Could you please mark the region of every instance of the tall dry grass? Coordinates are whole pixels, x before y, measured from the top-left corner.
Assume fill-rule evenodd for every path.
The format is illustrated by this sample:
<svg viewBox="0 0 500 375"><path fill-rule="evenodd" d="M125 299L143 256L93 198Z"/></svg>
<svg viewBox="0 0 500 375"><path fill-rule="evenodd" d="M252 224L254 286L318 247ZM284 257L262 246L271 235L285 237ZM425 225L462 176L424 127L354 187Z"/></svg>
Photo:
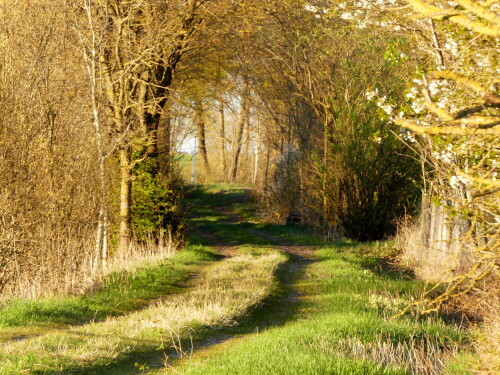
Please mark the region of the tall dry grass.
<svg viewBox="0 0 500 375"><path fill-rule="evenodd" d="M487 375L500 373L500 276L497 268L477 283L475 287L463 295L461 289L444 299L440 306L448 315L460 316L464 323L473 327L475 353L461 365L467 367L473 374ZM432 283L438 283L446 287L467 270L473 267L475 258L472 251L465 245L450 247L451 242L459 243L462 239L461 237L436 239L432 242L427 242L430 223L423 222L424 214L419 221L406 220L398 225L398 234L396 238L396 246L401 252L401 261L407 266L413 269L418 277ZM443 227L448 226L449 220L443 218ZM428 301L423 297L421 303L425 305Z"/></svg>
<svg viewBox="0 0 500 375"><path fill-rule="evenodd" d="M170 234L163 243L152 236L142 241L134 241L126 253L114 251L104 268L95 253L95 241L90 235L86 241L79 238L62 238L57 241L35 244L29 249L23 249L12 236L7 236L5 232L0 241L4 250L0 255L0 267L1 294L2 298L12 298L35 299L43 297L49 297L81 294L93 287L105 276L113 272L130 271L145 265L155 265L165 259L173 257L179 244Z"/></svg>
<svg viewBox="0 0 500 375"><path fill-rule="evenodd" d="M172 258L176 253L178 249L182 246L182 240L174 235L170 228L160 240L157 236L150 235L140 240L134 239L127 252L114 252L102 272L103 276L113 272L127 271L131 271L139 267L146 265L156 265L166 259Z"/></svg>
<svg viewBox="0 0 500 375"><path fill-rule="evenodd" d="M365 342L358 338L350 338L338 341L337 344L330 349L332 355L336 355L340 352L346 355L361 359L370 360L387 367L404 367L409 374L416 375L442 375L449 357L458 353L458 349L452 349L444 350L442 345L427 337L423 337L415 338L406 342L398 343L388 338L379 337L375 342Z"/></svg>
<svg viewBox="0 0 500 375"><path fill-rule="evenodd" d="M429 216L423 215L416 221L412 218L404 218L399 221L397 233L395 240L395 246L400 252L400 259L404 265L413 269L416 275L424 280L435 282L447 281L468 266L471 262L470 255L470 250L460 245L460 236L455 238L448 227L448 216L442 211L432 222L428 222ZM428 232L434 232L433 236Z"/></svg>

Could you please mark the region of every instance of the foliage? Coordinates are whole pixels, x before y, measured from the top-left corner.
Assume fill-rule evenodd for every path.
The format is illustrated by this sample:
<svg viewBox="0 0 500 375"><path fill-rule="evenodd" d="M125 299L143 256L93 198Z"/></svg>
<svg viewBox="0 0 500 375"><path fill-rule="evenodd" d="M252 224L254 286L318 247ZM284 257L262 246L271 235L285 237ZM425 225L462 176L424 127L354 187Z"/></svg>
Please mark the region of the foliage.
<svg viewBox="0 0 500 375"><path fill-rule="evenodd" d="M137 163L133 169L134 181L132 192L132 224L135 237L139 240L145 240L152 236L157 237L164 234L169 231L177 232L182 224L182 216L180 202L182 189L179 182L172 177L167 187L161 175L156 175L149 172L149 168L147 163Z"/></svg>

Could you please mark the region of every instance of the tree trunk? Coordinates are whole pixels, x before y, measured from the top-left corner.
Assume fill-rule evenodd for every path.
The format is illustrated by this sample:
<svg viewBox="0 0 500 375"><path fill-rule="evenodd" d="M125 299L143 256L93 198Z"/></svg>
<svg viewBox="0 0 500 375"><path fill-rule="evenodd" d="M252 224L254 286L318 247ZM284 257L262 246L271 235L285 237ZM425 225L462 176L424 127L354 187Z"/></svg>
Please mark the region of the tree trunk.
<svg viewBox="0 0 500 375"><path fill-rule="evenodd" d="M221 99L219 104L220 120L220 147L222 167L222 179L225 180L225 176L227 176L227 170L226 149L225 126L225 114L224 103Z"/></svg>
<svg viewBox="0 0 500 375"><path fill-rule="evenodd" d="M270 149L268 145L266 155L266 160L264 176L264 186L267 187L268 185L269 174L270 156Z"/></svg>
<svg viewBox="0 0 500 375"><path fill-rule="evenodd" d="M259 168L260 150L260 121L257 125L256 140L255 151L255 155L253 173L253 185L256 185L257 181Z"/></svg>
<svg viewBox="0 0 500 375"><path fill-rule="evenodd" d="M106 268L108 255L108 226L107 187L105 162L104 141L104 137L101 125L98 101L98 70L97 66L98 56L98 44L97 37L95 30L91 29L91 42L88 47L84 49L83 55L91 90L90 97L92 112L92 123L96 136L97 155L99 168L99 176L101 192L101 200L97 227L95 248L96 258L94 272L98 272L99 262L102 268ZM83 7L89 18L91 16L91 9L88 3Z"/></svg>
<svg viewBox="0 0 500 375"><path fill-rule="evenodd" d="M132 186L131 171L131 158L129 146L124 146L119 151L121 179L120 200L120 227L119 238L120 236L119 249L122 254L127 252L129 248L131 240L131 190Z"/></svg>
<svg viewBox="0 0 500 375"><path fill-rule="evenodd" d="M238 172L238 165L242 147L242 143L245 126L249 121L250 111L250 106L249 87L248 82L246 79L244 92L242 98L241 116L240 120L235 141L235 145L233 157L232 168L230 179L231 182L235 182Z"/></svg>
<svg viewBox="0 0 500 375"><path fill-rule="evenodd" d="M168 108L165 108L162 117L160 121L158 132L158 153L159 162L160 174L162 178L162 182L166 184L166 186L170 185L171 179L171 173L172 169L171 160L171 118L170 113Z"/></svg>
<svg viewBox="0 0 500 375"><path fill-rule="evenodd" d="M325 227L327 228L329 224L329 220L328 197L327 184L328 178L328 158L329 154L328 151L329 145L329 141L328 143L329 137L328 126L325 126L324 129L323 139L324 143L323 148L324 146L323 155L323 167L324 169L322 179L323 179L322 184L322 194L323 216Z"/></svg>
<svg viewBox="0 0 500 375"><path fill-rule="evenodd" d="M198 152L201 156L202 161L204 170L207 177L210 173L210 168L208 160L208 155L206 145L205 121L204 118L204 110L201 101L196 101L195 104L195 122L198 140Z"/></svg>

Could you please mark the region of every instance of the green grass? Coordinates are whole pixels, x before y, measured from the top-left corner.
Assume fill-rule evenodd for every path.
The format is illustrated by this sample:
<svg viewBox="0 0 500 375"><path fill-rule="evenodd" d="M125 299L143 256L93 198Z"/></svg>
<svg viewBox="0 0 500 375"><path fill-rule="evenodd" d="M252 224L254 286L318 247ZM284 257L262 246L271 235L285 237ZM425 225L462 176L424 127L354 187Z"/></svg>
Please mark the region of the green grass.
<svg viewBox="0 0 500 375"><path fill-rule="evenodd" d="M232 208L243 207L242 210L248 210L251 205L251 198L249 191L243 186L232 187L231 185L222 184L202 186L190 190L185 201L186 209L190 212L193 217L188 220L191 227L216 235L220 242L228 243L238 245L243 244L260 245L264 246L270 244L270 241L250 231L258 228L255 224L246 222L228 223L229 217L216 211L213 207L222 207L234 212ZM207 239L193 231L189 236L190 242L202 244L207 243Z"/></svg>
<svg viewBox="0 0 500 375"><path fill-rule="evenodd" d="M193 271L189 266L216 259L217 255L199 246L190 246L179 252L171 259L166 260L156 266L138 269L133 272L115 272L105 277L101 283L97 292L87 293L81 296L75 296L64 298L48 298L30 301L18 299L6 301L0 309L0 328L43 325L44 327L74 324L80 324L90 320L100 320L109 316L118 316L145 306L150 300L179 290L179 284Z"/></svg>
<svg viewBox="0 0 500 375"><path fill-rule="evenodd" d="M415 357L423 361L428 357L439 360L444 358L446 350L455 350L456 346L467 341L466 332L445 323L438 316L419 318L411 314L395 319L389 318L413 299L424 287L404 273L381 273L377 271L378 253L371 253L378 247L352 244L339 244L322 247L317 253L318 262L307 267L302 278L298 279L294 287L304 296L298 310L282 324L248 336L220 349L216 347L208 349L171 372L185 374L344 374L408 374L408 368L419 364Z"/></svg>
<svg viewBox="0 0 500 375"><path fill-rule="evenodd" d="M215 263L207 267L197 268L202 273L186 285L180 285L193 270L192 265L221 258L203 246L204 237L191 236L188 247L160 266L142 268L133 273L119 273L108 276L96 293L62 299L48 299L36 301L11 301L3 307L4 326L13 326L17 332L24 332L25 325L36 327L43 324L53 330L41 330L27 339L19 341L6 341L4 348L0 347L0 374L12 374L26 372L45 374L76 373L80 374L121 373L141 373L153 363L157 363L165 352L172 353L172 334L179 339L178 343L188 347L192 340L199 340L216 335L226 325L234 326L235 322L249 316L279 287L273 275L277 266L287 259L270 247L249 245L239 247L238 256ZM209 208L218 200L214 200L207 205L200 205L197 215L202 217L192 219L191 223L224 237L224 241L259 242L260 238L239 225L228 229L226 225L220 223L225 217ZM68 324L88 323L90 319L97 321L70 329L66 329ZM151 299L165 296L170 293L175 294L152 304ZM229 193L228 201L237 201L239 194ZM105 320L109 316L116 317Z"/></svg>
<svg viewBox="0 0 500 375"><path fill-rule="evenodd" d="M185 203L197 210L201 208L206 208L210 210L213 207L220 207L224 206L228 207L235 203L252 203L253 200L248 186L241 185L219 184L210 184L206 185L193 187L188 190Z"/></svg>

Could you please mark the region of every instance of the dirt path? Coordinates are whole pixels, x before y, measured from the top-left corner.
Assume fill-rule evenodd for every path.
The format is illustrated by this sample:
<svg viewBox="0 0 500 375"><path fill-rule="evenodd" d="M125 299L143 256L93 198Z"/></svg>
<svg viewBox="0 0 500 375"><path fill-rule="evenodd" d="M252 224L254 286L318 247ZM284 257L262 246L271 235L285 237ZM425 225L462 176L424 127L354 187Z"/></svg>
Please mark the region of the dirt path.
<svg viewBox="0 0 500 375"><path fill-rule="evenodd" d="M275 244L286 253L292 256L294 260L300 263L304 262L307 263L311 263L314 259L314 247L308 246L299 246L290 241L276 237L257 229L249 229L249 232L265 239ZM228 219L223 222L230 224L238 224L246 221L244 218L227 209L226 207L213 207L213 210L220 214L228 217Z"/></svg>
<svg viewBox="0 0 500 375"><path fill-rule="evenodd" d="M249 228L249 232L270 242L278 249L289 256L290 260L283 265L277 272L277 277L280 283L280 293L272 298L267 305L261 307L261 311L256 314L260 316L254 319L250 318L250 324L244 322L247 332L230 333L222 332L218 335L199 342L194 343L189 353L185 356L177 356L173 358L171 370L175 373L175 368L183 362L199 356L203 357L205 352L222 351L224 347L244 338L249 334L261 331L284 323L292 318L300 303L302 295L294 284L303 277L305 268L316 261L314 254L315 247L294 245L291 241L273 236L260 230ZM217 245L217 240L223 242L217 235L200 231L196 232L212 243L211 247L224 254L231 256L237 251L238 246L228 245ZM224 207L213 207L212 209L218 213L227 217L223 222L229 225L243 223L245 219Z"/></svg>
<svg viewBox="0 0 500 375"><path fill-rule="evenodd" d="M284 288L287 289L287 293L281 297L282 304L285 308L286 304L299 302L301 294L293 288L293 282L300 278L306 267L315 261L314 251L316 247L295 245L291 241L276 237L257 229L248 229L249 232L267 240L272 243L276 244L276 247L290 256L290 261L284 265L281 271L282 276L280 279ZM224 222L231 224L245 223L245 219L224 207L213 207L215 211L228 217ZM270 326L275 325L274 321L271 317L265 325ZM212 246L218 250L227 248L226 245ZM236 251L237 247L230 247L232 252ZM280 315L287 314L284 310ZM227 341L227 338L222 341Z"/></svg>

